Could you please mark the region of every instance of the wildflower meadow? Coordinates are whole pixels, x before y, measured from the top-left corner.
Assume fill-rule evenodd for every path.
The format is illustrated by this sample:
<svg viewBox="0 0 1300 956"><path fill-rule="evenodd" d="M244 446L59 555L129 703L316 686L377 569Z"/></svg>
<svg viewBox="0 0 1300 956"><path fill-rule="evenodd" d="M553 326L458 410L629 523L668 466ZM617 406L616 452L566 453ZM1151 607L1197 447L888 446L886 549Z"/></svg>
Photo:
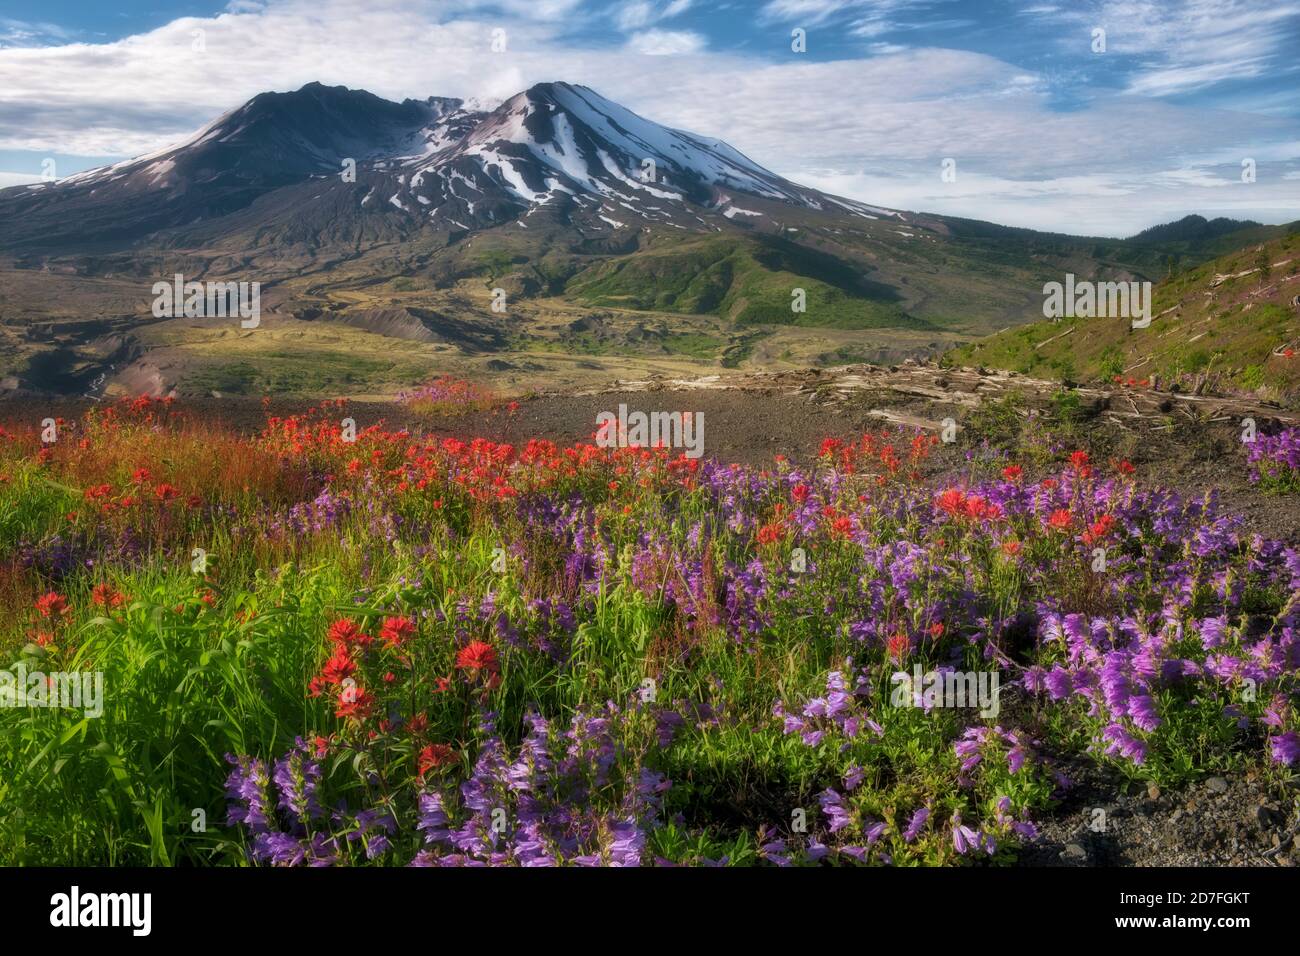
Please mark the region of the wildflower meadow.
<svg viewBox="0 0 1300 956"><path fill-rule="evenodd" d="M1130 463L1068 448L1044 464L989 451L943 473L934 466L938 436L894 428L810 440L806 453L749 466L662 449L440 437L349 422L347 406L329 401L249 433L191 415L182 402L144 398L95 407L81 419L5 426L0 448L0 675L0 862L7 864L340 866L987 865L1014 864L1073 785L1073 766L1099 766L1130 780L1169 787L1227 770L1286 775L1299 758L1300 553L1251 532L1211 494L1191 497L1139 482ZM1296 487L1295 431L1243 450L1240 466L1282 493ZM490 394L444 381L414 396L422 404L495 401ZM98 674L103 685L95 714L93 685L55 677Z"/></svg>

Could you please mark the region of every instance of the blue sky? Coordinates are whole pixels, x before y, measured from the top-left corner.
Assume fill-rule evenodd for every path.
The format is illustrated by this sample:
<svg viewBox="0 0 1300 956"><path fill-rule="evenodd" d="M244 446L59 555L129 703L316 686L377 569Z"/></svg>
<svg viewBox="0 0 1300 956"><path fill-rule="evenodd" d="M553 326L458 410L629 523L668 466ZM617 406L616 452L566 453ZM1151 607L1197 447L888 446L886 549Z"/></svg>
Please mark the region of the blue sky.
<svg viewBox="0 0 1300 956"><path fill-rule="evenodd" d="M363 88L391 98L454 95L494 102L543 79L582 82L656 121L721 137L771 169L800 182L883 205L1077 233L1119 236L1191 212L1282 222L1300 218L1300 41L1300 0L721 0L169 0L45 0L36 7L0 0L0 186L35 180L50 159L58 176L159 148L264 89L292 89L314 80ZM806 51L791 50L791 30L806 30ZM508 37L505 51L492 52L490 38L498 28ZM1254 160L1256 181L1242 182L1241 163ZM940 177L943 160L955 160L955 182Z"/></svg>

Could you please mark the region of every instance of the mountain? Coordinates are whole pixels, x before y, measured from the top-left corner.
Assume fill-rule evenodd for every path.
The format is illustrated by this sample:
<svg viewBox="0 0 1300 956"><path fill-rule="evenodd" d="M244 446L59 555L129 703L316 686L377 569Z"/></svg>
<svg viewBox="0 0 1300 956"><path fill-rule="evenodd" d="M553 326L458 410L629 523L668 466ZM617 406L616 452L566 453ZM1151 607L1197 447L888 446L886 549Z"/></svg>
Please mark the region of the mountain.
<svg viewBox="0 0 1300 956"><path fill-rule="evenodd" d="M106 241L132 241L174 227L214 219L243 208L270 191L338 171L344 157L355 157L361 162L376 162L400 151L420 148L419 132L459 105L459 101L434 100L395 104L365 92L311 84L294 93L264 93L217 119L177 146L102 169L92 170L54 182L0 190L0 246L12 249L35 247L60 250L102 247Z"/></svg>
<svg viewBox="0 0 1300 956"><path fill-rule="evenodd" d="M1260 223L1250 220L1237 220L1220 217L1210 220L1198 215L1188 215L1177 221L1153 226L1131 237L1131 242L1142 243L1212 239L1245 229L1261 227Z"/></svg>
<svg viewBox="0 0 1300 956"><path fill-rule="evenodd" d="M58 181L0 191L0 248L23 251L103 249L106 243L152 238L164 246L212 240L240 221L224 219L285 188L290 204L264 204L258 211L272 231L345 217L353 227L337 237L341 242L366 238L366 219L382 220L402 234L461 232L519 222L539 213L550 221L605 233L652 224L699 231L715 218L760 217L765 213L736 204L743 197L813 209L827 206L851 216L899 216L895 212L828 197L780 178L724 143L650 122L585 87L561 83L541 83L484 112L455 99L435 97L392 103L367 92L312 83L293 93L264 93L219 118L179 145L133 160ZM347 161L355 163L355 181L344 174Z"/></svg>
<svg viewBox="0 0 1300 956"><path fill-rule="evenodd" d="M1266 242L1251 242L1233 252L1171 276L1154 287L1151 326L1134 329L1127 319L1101 318L1041 321L1008 330L949 352L945 359L955 364L988 366L1074 381L1128 385L1197 391L1249 393L1294 404L1300 397L1300 225L1297 221Z"/></svg>
<svg viewBox="0 0 1300 956"><path fill-rule="evenodd" d="M367 92L312 83L294 92L260 94L170 149L61 180L0 191L0 386L59 390L393 392L434 366L521 383L634 371L676 373L706 366L830 364L866 360L888 362L953 346L1041 315L1042 285L1067 273L1100 280L1148 279L1201 262L1246 236L1266 241L1277 227L1185 229L1166 240L1074 237L888 208L822 193L783 178L716 138L656 124L584 86L541 82L495 106L441 96L390 102ZM149 289L181 272L188 278L257 281L266 320L256 333L243 333L201 320L152 316Z"/></svg>

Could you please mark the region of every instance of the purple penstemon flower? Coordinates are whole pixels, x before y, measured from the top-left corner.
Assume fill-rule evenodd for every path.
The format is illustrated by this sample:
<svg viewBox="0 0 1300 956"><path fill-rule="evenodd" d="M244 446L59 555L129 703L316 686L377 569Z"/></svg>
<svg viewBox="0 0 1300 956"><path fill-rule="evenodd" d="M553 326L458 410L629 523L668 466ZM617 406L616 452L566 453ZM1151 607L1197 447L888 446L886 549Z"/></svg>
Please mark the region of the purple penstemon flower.
<svg viewBox="0 0 1300 956"><path fill-rule="evenodd" d="M1119 723L1111 723L1103 730L1102 737L1106 742L1105 753L1109 755L1120 755L1139 765L1145 762L1147 751L1146 744L1129 733Z"/></svg>
<svg viewBox="0 0 1300 956"><path fill-rule="evenodd" d="M226 794L232 801L228 806L227 821L232 824L242 823L254 833L267 832L271 826L271 802L269 794L269 779L265 764L260 760L249 757L237 757L228 753L225 759L235 767L227 777Z"/></svg>
<svg viewBox="0 0 1300 956"><path fill-rule="evenodd" d="M321 772L318 764L310 759L306 744L300 736L296 741L295 748L275 763L273 779L280 793L279 806L293 815L299 824L305 826L309 820L321 818L325 814L317 799Z"/></svg>
<svg viewBox="0 0 1300 956"><path fill-rule="evenodd" d="M1155 701L1150 695L1142 694L1129 698L1127 709L1128 715L1137 727L1147 732L1153 732L1160 726L1161 720L1156 711Z"/></svg>
<svg viewBox="0 0 1300 956"><path fill-rule="evenodd" d="M1270 738L1270 756L1273 761L1288 766L1294 765L1300 758L1300 733L1292 731L1275 735Z"/></svg>
<svg viewBox="0 0 1300 956"><path fill-rule="evenodd" d="M434 792L419 794L419 811L417 830L424 832L424 840L425 844L440 843L450 845L450 833L448 829L448 817L444 810L442 794Z"/></svg>
<svg viewBox="0 0 1300 956"><path fill-rule="evenodd" d="M904 841L911 844L918 836L928 820L931 812L929 808L923 807L914 812L903 834Z"/></svg>
<svg viewBox="0 0 1300 956"><path fill-rule="evenodd" d="M980 727L966 729L962 739L954 743L954 751L961 760L961 769L964 774L976 768L983 759L981 749L988 738L989 732L988 728Z"/></svg>
<svg viewBox="0 0 1300 956"><path fill-rule="evenodd" d="M1044 677L1043 683L1048 692L1051 700L1056 701L1067 699L1074 691L1074 685L1070 671L1056 664Z"/></svg>
<svg viewBox="0 0 1300 956"><path fill-rule="evenodd" d="M979 848L981 844L981 837L976 831L963 823L960 813L955 813L951 822L951 830L953 846L958 854L965 855L971 851Z"/></svg>
<svg viewBox="0 0 1300 956"><path fill-rule="evenodd" d="M759 842L759 856L777 866L783 867L792 865L788 855L789 851L785 840L780 838L769 838L765 829L760 829L758 836Z"/></svg>

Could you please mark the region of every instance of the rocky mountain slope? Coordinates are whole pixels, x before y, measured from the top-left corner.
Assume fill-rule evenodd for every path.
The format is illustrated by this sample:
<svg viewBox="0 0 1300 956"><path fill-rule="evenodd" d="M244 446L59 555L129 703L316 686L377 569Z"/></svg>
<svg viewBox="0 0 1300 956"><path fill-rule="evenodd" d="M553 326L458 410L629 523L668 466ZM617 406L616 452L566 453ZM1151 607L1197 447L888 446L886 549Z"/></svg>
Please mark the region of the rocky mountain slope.
<svg viewBox="0 0 1300 956"><path fill-rule="evenodd" d="M643 373L894 361L960 344L1040 315L1043 284L1069 272L1092 279L1138 280L1162 275L1171 254L1190 267L1244 239L1273 239L1278 227L1221 223L1159 239L1108 240L1052 234L887 208L825 194L790 182L715 137L663 127L583 86L540 83L494 106L441 97L389 102L364 91L310 84L294 92L260 94L172 148L56 181L0 191L0 387L68 392L121 390L386 394L437 370L557 384L631 370ZM150 308L152 285L180 273L189 280L259 282L263 322L248 333L203 319L156 318Z"/></svg>

